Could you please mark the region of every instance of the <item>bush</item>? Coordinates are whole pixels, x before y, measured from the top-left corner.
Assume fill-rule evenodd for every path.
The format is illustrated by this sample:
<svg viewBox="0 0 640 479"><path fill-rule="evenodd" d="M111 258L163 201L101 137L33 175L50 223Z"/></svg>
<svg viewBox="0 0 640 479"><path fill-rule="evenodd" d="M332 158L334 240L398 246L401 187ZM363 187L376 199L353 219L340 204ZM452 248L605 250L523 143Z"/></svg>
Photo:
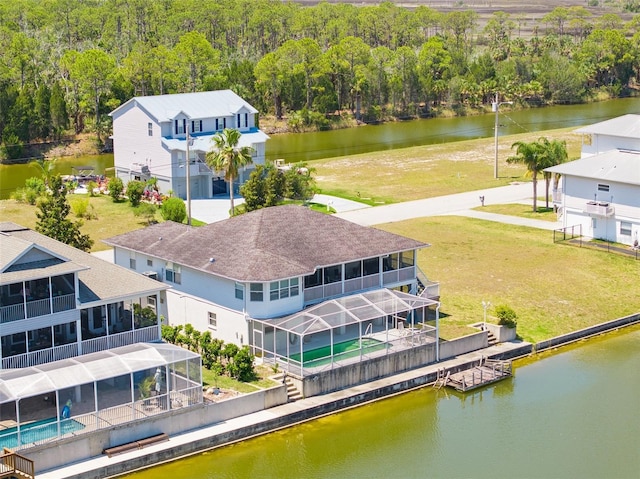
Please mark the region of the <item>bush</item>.
<svg viewBox="0 0 640 479"><path fill-rule="evenodd" d="M76 217L83 218L87 215L87 211L89 206L89 200L84 198L76 198L72 200L71 199L70 204L71 208Z"/></svg>
<svg viewBox="0 0 640 479"><path fill-rule="evenodd" d="M517 324L517 316L514 310L510 307L506 305L498 305L495 309L495 313L498 319L498 324L512 329L516 328Z"/></svg>
<svg viewBox="0 0 640 479"><path fill-rule="evenodd" d="M140 203L134 210L134 214L136 217L140 216L144 218L149 225L155 223L155 215L157 210L157 206L149 203Z"/></svg>
<svg viewBox="0 0 640 479"><path fill-rule="evenodd" d="M122 194L124 190L124 186L122 180L117 177L110 179L108 183L109 194L114 202L119 202L121 198Z"/></svg>
<svg viewBox="0 0 640 479"><path fill-rule="evenodd" d="M184 222L187 216L186 207L182 199L174 197L172 197L163 201L160 209L162 217L165 221L172 221L180 223Z"/></svg>
<svg viewBox="0 0 640 479"><path fill-rule="evenodd" d="M144 183L136 180L132 180L127 184L126 193L130 203L133 207L137 207L140 203L143 196L145 187Z"/></svg>

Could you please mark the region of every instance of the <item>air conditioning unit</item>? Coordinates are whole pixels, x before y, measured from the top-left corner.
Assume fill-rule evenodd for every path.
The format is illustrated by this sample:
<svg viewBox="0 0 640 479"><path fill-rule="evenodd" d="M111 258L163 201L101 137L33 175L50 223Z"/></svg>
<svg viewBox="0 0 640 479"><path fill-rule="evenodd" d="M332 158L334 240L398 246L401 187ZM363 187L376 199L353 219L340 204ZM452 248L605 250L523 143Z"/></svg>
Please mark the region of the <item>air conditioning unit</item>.
<svg viewBox="0 0 640 479"><path fill-rule="evenodd" d="M143 275L155 280L158 280L158 273L155 271L149 271L141 273L143 274Z"/></svg>

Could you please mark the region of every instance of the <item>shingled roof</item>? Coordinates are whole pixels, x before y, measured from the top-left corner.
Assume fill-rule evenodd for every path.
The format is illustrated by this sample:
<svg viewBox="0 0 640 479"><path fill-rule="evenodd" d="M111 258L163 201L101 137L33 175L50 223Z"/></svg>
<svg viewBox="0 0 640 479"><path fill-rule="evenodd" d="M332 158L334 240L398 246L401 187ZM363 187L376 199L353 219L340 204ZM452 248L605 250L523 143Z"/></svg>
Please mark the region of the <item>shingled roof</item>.
<svg viewBox="0 0 640 479"><path fill-rule="evenodd" d="M17 244L16 238L22 241L24 245L34 244L42 247L69 260L69 261L52 265L39 262L30 264L39 271L19 269L19 271L3 273L0 282L5 283L10 280L19 280L43 277L42 268L46 265L45 275L62 274L69 272L78 271L79 285L79 301L84 304L99 301L113 300L121 298L150 295L154 294L159 290L169 289L167 285L124 268L107 262L89 254L29 229L10 222L2 222L0 226L0 249L4 248L5 244Z"/></svg>
<svg viewBox="0 0 640 479"><path fill-rule="evenodd" d="M361 226L333 216L315 212L303 206L286 205L262 209L201 227L192 227L172 222L166 222L104 240L107 244L145 254L209 273L243 282L262 282L312 274L317 268L367 258L426 247L425 243L380 230Z"/></svg>

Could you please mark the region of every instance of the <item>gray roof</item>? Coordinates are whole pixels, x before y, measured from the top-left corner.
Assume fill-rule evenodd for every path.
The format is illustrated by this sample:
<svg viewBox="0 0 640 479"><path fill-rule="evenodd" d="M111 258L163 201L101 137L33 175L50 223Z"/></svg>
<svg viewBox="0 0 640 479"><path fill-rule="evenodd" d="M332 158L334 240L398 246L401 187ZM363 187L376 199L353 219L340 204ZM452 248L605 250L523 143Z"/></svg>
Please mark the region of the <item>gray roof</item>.
<svg viewBox="0 0 640 479"><path fill-rule="evenodd" d="M640 115L634 114L627 114L622 116L577 129L574 133L599 134L611 136L640 139Z"/></svg>
<svg viewBox="0 0 640 479"><path fill-rule="evenodd" d="M640 185L640 151L617 150L612 150L596 155L551 167L544 170L548 172L571 176L602 180L634 185Z"/></svg>
<svg viewBox="0 0 640 479"><path fill-rule="evenodd" d="M259 130L254 128L252 130L241 133L238 143L238 147L252 147L253 144L262 143L269 139L269 136ZM211 151L214 146L212 139L215 135L209 134L207 135L191 135L192 143L190 143L190 151L195 151L206 152ZM162 144L170 150L186 151L186 138L162 138Z"/></svg>
<svg viewBox="0 0 640 479"><path fill-rule="evenodd" d="M227 117L235 115L244 106L250 113L257 113L256 109L231 90L219 90L200 92L163 95L134 97L110 113L111 117L116 115L118 111L130 103L136 103L151 115L159 122L170 121L182 112L192 119L198 119L218 117Z"/></svg>
<svg viewBox="0 0 640 479"><path fill-rule="evenodd" d="M10 244L17 239L43 248L63 258L69 258L64 262L40 261L29 264L34 267L29 269L19 268L14 272L2 273L0 283L5 284L9 282L45 277L50 274L61 274L78 271L79 283L79 297L81 304L155 294L157 291L167 289L169 286L122 267L109 263L89 254L29 229L9 222L0 223L0 250L4 251L5 242ZM44 274L41 268L45 267Z"/></svg>
<svg viewBox="0 0 640 479"><path fill-rule="evenodd" d="M223 277L245 282L249 281L262 282L313 274L315 268L429 246L421 242L377 229L361 226L333 216L315 212L303 206L287 205L266 208L200 227L192 227L171 222L162 223L114 237L104 241L109 245L139 252Z"/></svg>

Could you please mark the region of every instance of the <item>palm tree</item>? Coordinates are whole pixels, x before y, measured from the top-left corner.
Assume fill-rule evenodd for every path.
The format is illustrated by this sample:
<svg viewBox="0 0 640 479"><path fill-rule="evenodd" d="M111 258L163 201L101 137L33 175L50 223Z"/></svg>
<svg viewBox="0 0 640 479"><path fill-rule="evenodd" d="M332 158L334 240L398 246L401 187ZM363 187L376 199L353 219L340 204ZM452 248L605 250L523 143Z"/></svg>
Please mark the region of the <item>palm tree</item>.
<svg viewBox="0 0 640 479"><path fill-rule="evenodd" d="M531 173L533 184L533 211L537 213L537 173L547 166L542 162L543 158L542 145L537 142L533 142L529 143L520 141L514 143L511 148L516 148L516 156L514 156L507 158L507 163L521 163L525 165L529 173Z"/></svg>
<svg viewBox="0 0 640 479"><path fill-rule="evenodd" d="M224 172L224 179L229 182L230 188L231 215L234 216L234 181L238 176L238 169L252 164L252 156L253 148L245 146L240 148L238 145L241 134L239 130L226 128L221 132L213 136L212 140L214 144L214 148L206 154L206 164L215 171Z"/></svg>
<svg viewBox="0 0 640 479"><path fill-rule="evenodd" d="M566 146L566 141L561 141L556 139L549 141L546 137L541 137L539 141L542 151L542 161L544 164L543 168L547 168L558 165L567 161L568 157ZM549 188L552 175L554 178L554 190L556 190L559 179L559 175L554 175L549 172L543 171L546 184L545 185L545 190L546 208L549 208Z"/></svg>

